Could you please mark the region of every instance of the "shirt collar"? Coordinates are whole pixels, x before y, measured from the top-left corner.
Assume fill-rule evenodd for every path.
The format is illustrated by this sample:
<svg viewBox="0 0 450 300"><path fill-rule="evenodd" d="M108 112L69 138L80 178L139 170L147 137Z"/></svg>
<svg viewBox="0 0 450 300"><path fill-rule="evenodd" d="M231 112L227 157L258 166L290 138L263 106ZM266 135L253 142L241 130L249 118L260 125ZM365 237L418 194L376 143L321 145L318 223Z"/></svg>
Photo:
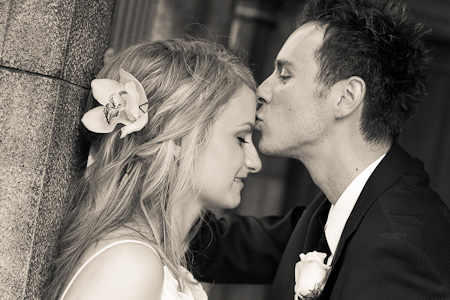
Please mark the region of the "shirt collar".
<svg viewBox="0 0 450 300"><path fill-rule="evenodd" d="M359 197L364 186L375 169L385 156L384 154L372 163L357 176L343 192L335 204L332 204L328 215L327 222L325 226L325 235L332 255L328 262L330 263L335 252L340 238L346 223Z"/></svg>

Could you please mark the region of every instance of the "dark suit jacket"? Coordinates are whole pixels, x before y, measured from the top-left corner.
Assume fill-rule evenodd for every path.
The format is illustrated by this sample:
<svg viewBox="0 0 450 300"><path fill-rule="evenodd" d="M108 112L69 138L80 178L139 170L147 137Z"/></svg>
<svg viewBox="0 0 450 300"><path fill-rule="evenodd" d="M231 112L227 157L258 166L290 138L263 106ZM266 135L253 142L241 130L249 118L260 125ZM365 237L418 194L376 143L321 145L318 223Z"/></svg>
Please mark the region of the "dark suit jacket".
<svg viewBox="0 0 450 300"><path fill-rule="evenodd" d="M412 158L399 146L394 144L367 182L346 224L334 257L331 272L320 299L347 300L450 299L450 211L437 194L428 187L429 178L420 161ZM299 259L299 254L315 250L322 228L318 220L321 213L328 210L330 205L323 195L311 203L303 212L301 208L294 209L284 218L271 217L260 219L250 217L226 216L218 220L210 214L209 225L203 227L193 247L196 263L193 271L200 281L215 281L219 283L272 283L272 291L268 299L294 300L294 268Z"/></svg>

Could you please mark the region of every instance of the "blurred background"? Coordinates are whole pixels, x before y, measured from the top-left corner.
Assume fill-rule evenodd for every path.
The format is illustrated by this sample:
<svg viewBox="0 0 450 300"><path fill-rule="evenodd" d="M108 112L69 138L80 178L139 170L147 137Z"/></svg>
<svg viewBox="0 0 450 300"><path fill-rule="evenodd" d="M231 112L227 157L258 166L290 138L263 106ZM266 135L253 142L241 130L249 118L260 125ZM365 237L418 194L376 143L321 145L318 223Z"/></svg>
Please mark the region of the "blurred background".
<svg viewBox="0 0 450 300"><path fill-rule="evenodd" d="M168 38L184 34L216 41L224 45L246 60L252 69L259 84L272 73L274 59L286 39L295 28L295 18L304 5L305 0L117 0L109 49L105 54L105 60L124 47L145 40L154 40ZM427 41L433 48L433 63L428 95L414 118L409 121L400 140L400 144L412 154L422 160L431 177L431 185L450 207L450 13L450 0L406 0L414 17L432 31ZM262 157L263 167L261 172L250 177L246 182L241 205L231 212L258 216L274 214L282 214L295 205L306 205L314 198L318 191L305 168L300 162L293 160ZM211 300L234 299L264 299L267 286L249 285L215 285L206 285Z"/></svg>

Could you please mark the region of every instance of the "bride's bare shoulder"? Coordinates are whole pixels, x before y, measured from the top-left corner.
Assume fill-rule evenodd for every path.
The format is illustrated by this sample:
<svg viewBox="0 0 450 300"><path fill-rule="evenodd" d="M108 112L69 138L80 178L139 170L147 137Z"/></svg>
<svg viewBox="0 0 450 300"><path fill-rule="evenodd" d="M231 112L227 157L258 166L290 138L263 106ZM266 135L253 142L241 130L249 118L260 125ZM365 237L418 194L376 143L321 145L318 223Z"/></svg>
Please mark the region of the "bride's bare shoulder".
<svg viewBox="0 0 450 300"><path fill-rule="evenodd" d="M150 248L143 244L128 242L114 245L101 253L90 262L83 270L76 279L69 291L65 300L75 299L79 298L88 299L160 299L164 278L164 272L162 263L158 255Z"/></svg>

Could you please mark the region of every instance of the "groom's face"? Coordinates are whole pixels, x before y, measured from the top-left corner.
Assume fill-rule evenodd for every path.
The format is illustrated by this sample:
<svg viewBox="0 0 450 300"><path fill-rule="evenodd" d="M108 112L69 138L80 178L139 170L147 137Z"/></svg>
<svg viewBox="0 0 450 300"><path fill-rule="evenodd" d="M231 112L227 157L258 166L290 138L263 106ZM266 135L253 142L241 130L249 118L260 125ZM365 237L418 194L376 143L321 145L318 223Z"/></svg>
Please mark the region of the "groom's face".
<svg viewBox="0 0 450 300"><path fill-rule="evenodd" d="M326 102L318 98L316 86L316 78L318 67L315 56L315 52L323 42L323 30L311 22L300 27L291 35L283 46L276 58L274 71L258 88L257 95L262 105L257 113L257 129L261 131L261 138L259 142L259 148L263 154L283 157L300 158L305 151L313 151L314 146L323 137L326 126L327 111Z"/></svg>

